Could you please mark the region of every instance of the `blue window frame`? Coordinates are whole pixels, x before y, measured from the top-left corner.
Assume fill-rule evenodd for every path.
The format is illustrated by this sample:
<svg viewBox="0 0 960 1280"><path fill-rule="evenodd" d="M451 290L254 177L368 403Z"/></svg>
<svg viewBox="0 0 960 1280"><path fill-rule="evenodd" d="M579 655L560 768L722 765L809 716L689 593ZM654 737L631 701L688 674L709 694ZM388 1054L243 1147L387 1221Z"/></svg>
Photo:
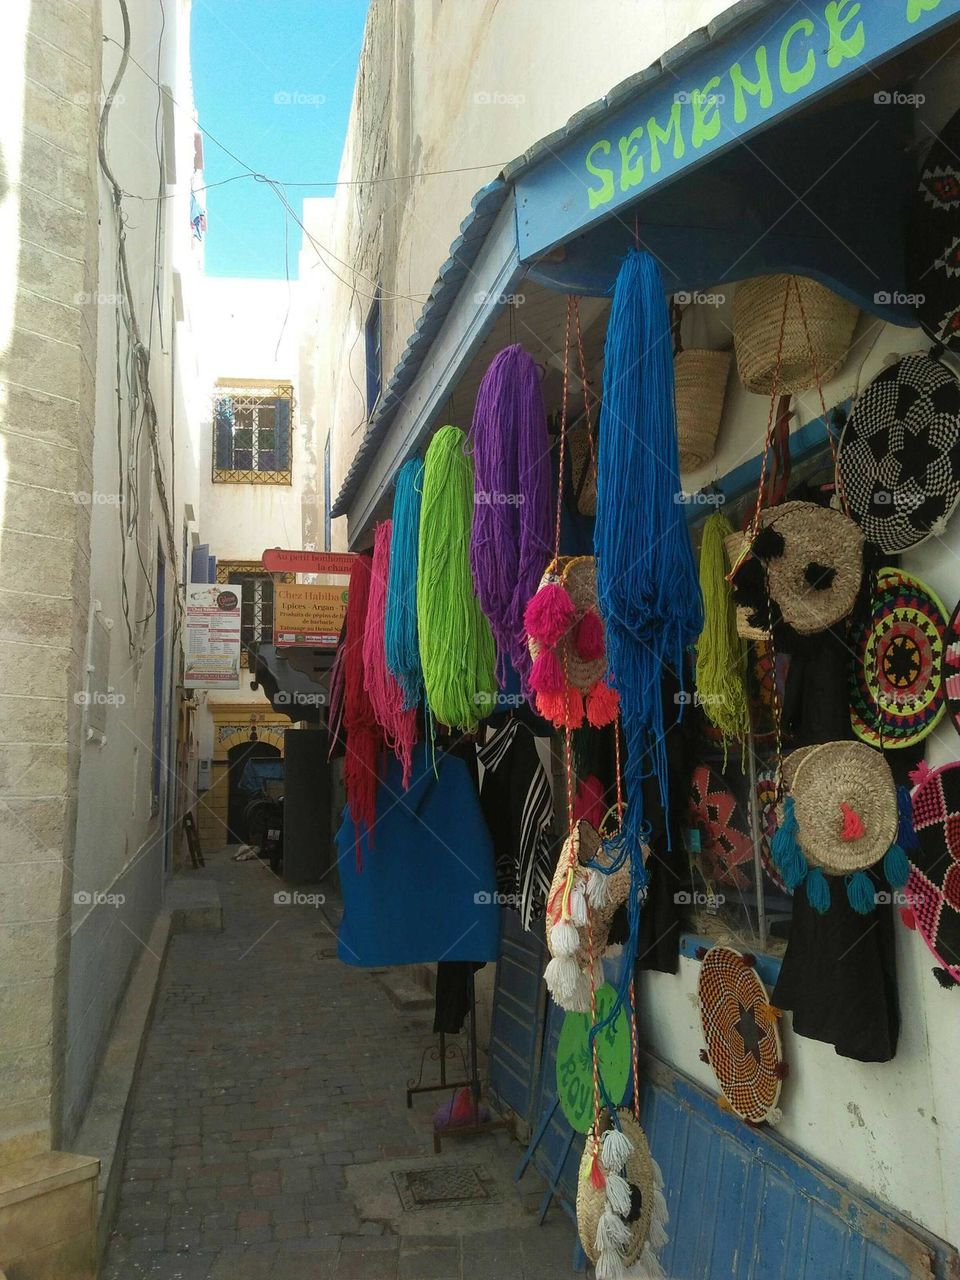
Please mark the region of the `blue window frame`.
<svg viewBox="0 0 960 1280"><path fill-rule="evenodd" d="M368 312L364 327L365 339L366 379L366 406L368 418L372 416L381 393L382 383L382 314L380 288L378 284L376 294Z"/></svg>

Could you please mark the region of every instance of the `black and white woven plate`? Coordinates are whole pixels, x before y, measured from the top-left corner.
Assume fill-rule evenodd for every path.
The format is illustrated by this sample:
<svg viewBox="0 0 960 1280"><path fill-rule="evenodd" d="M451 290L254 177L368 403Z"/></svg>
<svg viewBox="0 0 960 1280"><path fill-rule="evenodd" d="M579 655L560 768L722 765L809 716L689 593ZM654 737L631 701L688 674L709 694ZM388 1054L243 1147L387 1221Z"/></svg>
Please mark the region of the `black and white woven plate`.
<svg viewBox="0 0 960 1280"><path fill-rule="evenodd" d="M934 341L960 352L960 158L960 112L956 112L931 146L922 165L907 238L908 286L916 298L915 308L919 322Z"/></svg>
<svg viewBox="0 0 960 1280"><path fill-rule="evenodd" d="M839 476L852 518L861 526L867 542L889 555L897 554L944 530L946 522L960 500L960 384L946 365L924 353L909 354L881 372L859 396L842 433L838 455Z"/></svg>

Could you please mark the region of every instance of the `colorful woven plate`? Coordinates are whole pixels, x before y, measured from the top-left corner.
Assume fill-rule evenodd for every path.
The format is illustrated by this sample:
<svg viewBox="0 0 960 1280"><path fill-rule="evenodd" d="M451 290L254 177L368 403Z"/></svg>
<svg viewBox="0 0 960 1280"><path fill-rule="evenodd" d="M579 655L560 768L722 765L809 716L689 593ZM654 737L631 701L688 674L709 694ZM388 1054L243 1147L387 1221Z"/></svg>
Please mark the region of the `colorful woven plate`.
<svg viewBox="0 0 960 1280"><path fill-rule="evenodd" d="M849 676L851 724L856 735L870 745L887 749L907 747L923 739L939 721L945 709L942 669L946 619L944 607L933 591L921 581L897 568L885 567L878 570L869 615L851 634L852 659Z"/></svg>
<svg viewBox="0 0 960 1280"><path fill-rule="evenodd" d="M912 776L916 784L912 793L913 819L919 845L907 851L911 869L906 891L908 905L903 914L905 922L916 927L930 950L954 981L960 983L960 761L933 770L921 763Z"/></svg>
<svg viewBox="0 0 960 1280"><path fill-rule="evenodd" d="M742 867L752 863L753 846L748 825L735 796L721 775L702 764L695 769L691 782L689 818L691 826L699 830L701 855L704 871L712 881L744 889L751 883Z"/></svg>
<svg viewBox="0 0 960 1280"><path fill-rule="evenodd" d="M960 604L959 602L950 620L945 638L943 658L943 682L945 698L954 727L960 734Z"/></svg>
<svg viewBox="0 0 960 1280"><path fill-rule="evenodd" d="M776 1012L771 1007L766 990L753 968L739 952L725 946L714 946L708 950L702 962L698 985L701 1021L708 1059L724 1097L736 1115L752 1123L775 1122L780 1118L777 1109L784 1069Z"/></svg>

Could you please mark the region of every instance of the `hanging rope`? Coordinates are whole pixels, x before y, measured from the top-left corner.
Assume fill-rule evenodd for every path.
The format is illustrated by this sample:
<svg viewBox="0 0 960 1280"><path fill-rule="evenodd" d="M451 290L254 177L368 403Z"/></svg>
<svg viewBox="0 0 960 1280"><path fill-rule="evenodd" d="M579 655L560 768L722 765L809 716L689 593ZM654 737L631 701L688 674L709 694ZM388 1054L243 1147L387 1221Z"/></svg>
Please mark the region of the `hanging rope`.
<svg viewBox="0 0 960 1280"><path fill-rule="evenodd" d="M400 760L402 767L402 784L405 790L409 785L412 769L413 750L417 737L417 716L415 708L405 709L403 690L386 665L384 627L387 596L387 583L391 553L392 521L385 521L376 528L363 647L364 683L377 721L382 730L387 747Z"/></svg>
<svg viewBox="0 0 960 1280"><path fill-rule="evenodd" d="M384 645L387 665L402 689L405 709L416 708L423 694L423 677L418 640L416 594L417 567L422 494L423 460L413 457L401 467L396 478L393 509L392 532L384 626Z"/></svg>
<svg viewBox="0 0 960 1280"><path fill-rule="evenodd" d="M469 543L473 506L473 465L464 450L465 434L454 426L441 427L427 450L424 468L417 582L417 617L425 690L431 712L440 723L472 731L493 708L497 687L495 675L495 646L490 628L476 597L469 562Z"/></svg>

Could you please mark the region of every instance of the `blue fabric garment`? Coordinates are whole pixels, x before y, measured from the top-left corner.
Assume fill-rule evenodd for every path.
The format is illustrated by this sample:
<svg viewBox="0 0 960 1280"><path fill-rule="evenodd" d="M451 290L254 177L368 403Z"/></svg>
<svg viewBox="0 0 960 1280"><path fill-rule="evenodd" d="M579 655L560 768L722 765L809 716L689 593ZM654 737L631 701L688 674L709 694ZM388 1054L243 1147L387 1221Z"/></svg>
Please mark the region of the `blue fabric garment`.
<svg viewBox="0 0 960 1280"><path fill-rule="evenodd" d="M437 756L435 775L426 743L415 748L411 787L403 792L400 763L392 756L377 795L377 818L372 849L364 832L360 835L361 869L356 866L354 825L347 809L337 836L344 913L338 936L338 958L351 965L373 967L444 961L491 961L497 958L500 918L496 892L493 846L466 763L454 755Z"/></svg>

